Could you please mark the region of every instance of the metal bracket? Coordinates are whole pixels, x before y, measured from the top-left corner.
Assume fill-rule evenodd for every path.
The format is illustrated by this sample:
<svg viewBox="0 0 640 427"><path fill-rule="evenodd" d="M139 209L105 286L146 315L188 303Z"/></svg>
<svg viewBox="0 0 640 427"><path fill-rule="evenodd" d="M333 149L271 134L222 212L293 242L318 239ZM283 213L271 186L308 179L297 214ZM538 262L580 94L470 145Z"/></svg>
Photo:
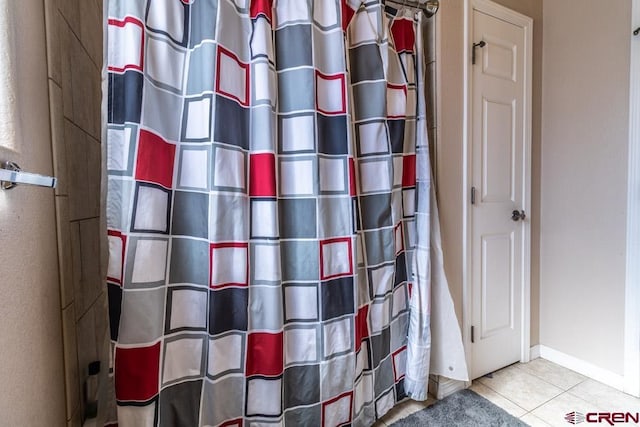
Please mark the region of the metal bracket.
<svg viewBox="0 0 640 427"><path fill-rule="evenodd" d="M18 184L22 184L52 188L56 188L57 180L55 177L47 176L25 172L23 172L21 168L16 162L7 161L0 164L0 188L4 190L9 190L15 188Z"/></svg>
<svg viewBox="0 0 640 427"><path fill-rule="evenodd" d="M476 63L476 48L482 48L486 46L486 42L482 40L482 41L473 44L472 47L472 64L475 65Z"/></svg>

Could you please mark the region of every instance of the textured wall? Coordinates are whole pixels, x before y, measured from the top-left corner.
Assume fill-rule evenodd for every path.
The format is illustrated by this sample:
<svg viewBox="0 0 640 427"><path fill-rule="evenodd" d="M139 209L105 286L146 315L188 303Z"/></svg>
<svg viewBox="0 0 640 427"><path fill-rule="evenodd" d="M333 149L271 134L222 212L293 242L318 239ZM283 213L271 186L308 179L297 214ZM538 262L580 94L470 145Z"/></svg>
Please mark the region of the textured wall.
<svg viewBox="0 0 640 427"><path fill-rule="evenodd" d="M102 360L102 375L108 370L108 352L106 298L104 290L100 239L101 119L102 17L102 0L45 0L49 86L55 175L59 178L59 186L56 190L56 207L58 227L58 241L64 340L67 417L70 426L80 426L84 410L83 385L88 375L88 364L95 360Z"/></svg>

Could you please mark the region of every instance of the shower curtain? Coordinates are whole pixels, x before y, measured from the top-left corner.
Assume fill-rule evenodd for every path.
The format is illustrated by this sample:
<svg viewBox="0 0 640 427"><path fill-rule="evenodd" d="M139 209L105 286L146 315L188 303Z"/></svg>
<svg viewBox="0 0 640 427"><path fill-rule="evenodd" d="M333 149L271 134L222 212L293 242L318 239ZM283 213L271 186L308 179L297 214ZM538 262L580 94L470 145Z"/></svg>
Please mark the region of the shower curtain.
<svg viewBox="0 0 640 427"><path fill-rule="evenodd" d="M107 277L117 413L119 426L369 426L405 397L426 400L429 372L467 380L460 333L442 268L438 223L431 184L424 92L424 55L422 43L422 13L383 6L380 1L340 0L107 0L106 118L107 216L110 260Z"/></svg>

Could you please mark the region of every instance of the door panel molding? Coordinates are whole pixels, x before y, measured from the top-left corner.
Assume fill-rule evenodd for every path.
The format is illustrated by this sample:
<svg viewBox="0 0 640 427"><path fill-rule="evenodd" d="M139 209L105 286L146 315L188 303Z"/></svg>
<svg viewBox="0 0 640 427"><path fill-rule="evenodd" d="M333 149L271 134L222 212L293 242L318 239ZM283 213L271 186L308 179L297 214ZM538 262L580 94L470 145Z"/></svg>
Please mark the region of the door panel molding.
<svg viewBox="0 0 640 427"><path fill-rule="evenodd" d="M464 0L464 21L463 78L465 82L463 97L464 106L463 123L465 130L463 134L463 170L464 174L462 182L463 212L463 293L462 298L463 312L462 316L463 336L468 366L471 366L472 354L471 332L473 308L472 291L472 247L471 243L472 233L472 207L469 195L472 182L472 148L473 122L472 118L473 70L471 62L472 44L479 41L473 39L473 12L478 11L522 28L524 33L524 83L522 139L524 139L522 192L523 192L522 208L527 213L531 212L531 162L532 102L532 45L533 19L493 2L489 0ZM522 283L521 296L521 329L520 362L530 361L530 307L531 291L530 287L531 267L531 222L525 221L522 246L524 260L521 270L521 277L516 279Z"/></svg>

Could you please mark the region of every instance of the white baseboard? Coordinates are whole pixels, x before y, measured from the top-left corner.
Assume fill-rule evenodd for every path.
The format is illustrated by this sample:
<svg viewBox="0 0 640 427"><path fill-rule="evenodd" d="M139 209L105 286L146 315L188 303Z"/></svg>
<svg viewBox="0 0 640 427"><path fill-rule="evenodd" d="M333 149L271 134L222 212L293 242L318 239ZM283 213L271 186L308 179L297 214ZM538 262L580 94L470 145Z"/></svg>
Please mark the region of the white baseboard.
<svg viewBox="0 0 640 427"><path fill-rule="evenodd" d="M535 359L540 358L540 345L535 345L530 348L530 360L534 360Z"/></svg>
<svg viewBox="0 0 640 427"><path fill-rule="evenodd" d="M550 361L556 364L572 370L578 373L619 390L623 392L624 384L624 377L620 375L594 365L590 363L567 354L561 352L543 345L538 346L539 357ZM532 360L533 356L533 348L532 348Z"/></svg>

